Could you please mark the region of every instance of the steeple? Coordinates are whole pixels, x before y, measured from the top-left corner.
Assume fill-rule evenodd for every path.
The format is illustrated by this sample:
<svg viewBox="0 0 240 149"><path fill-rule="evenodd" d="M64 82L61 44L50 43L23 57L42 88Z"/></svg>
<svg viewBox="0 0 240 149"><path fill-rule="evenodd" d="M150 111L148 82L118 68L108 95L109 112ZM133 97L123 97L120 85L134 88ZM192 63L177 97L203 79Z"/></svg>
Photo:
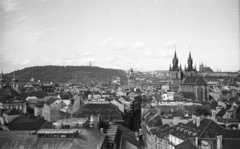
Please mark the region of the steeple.
<svg viewBox="0 0 240 149"><path fill-rule="evenodd" d="M16 77L15 71L14 70L12 82L17 82L18 80Z"/></svg>
<svg viewBox="0 0 240 149"><path fill-rule="evenodd" d="M174 70L178 70L179 69L178 64L178 60L176 52L176 49L175 51L173 60L173 64L172 69Z"/></svg>
<svg viewBox="0 0 240 149"><path fill-rule="evenodd" d="M0 81L1 83L5 82L4 75L3 76L3 71L2 69L0 77Z"/></svg>
<svg viewBox="0 0 240 149"><path fill-rule="evenodd" d="M193 61L191 56L191 52L189 51L188 65L188 68L186 68L190 71L193 70L193 65L192 67Z"/></svg>

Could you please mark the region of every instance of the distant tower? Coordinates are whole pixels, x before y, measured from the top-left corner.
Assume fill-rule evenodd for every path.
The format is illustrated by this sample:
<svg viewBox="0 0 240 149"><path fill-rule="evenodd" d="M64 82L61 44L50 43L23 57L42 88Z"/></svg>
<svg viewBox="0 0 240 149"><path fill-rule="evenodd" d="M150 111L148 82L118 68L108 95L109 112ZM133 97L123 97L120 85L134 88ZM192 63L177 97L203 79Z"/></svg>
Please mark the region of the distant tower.
<svg viewBox="0 0 240 149"><path fill-rule="evenodd" d="M30 83L34 83L34 79L33 74L31 80L30 78Z"/></svg>
<svg viewBox="0 0 240 149"><path fill-rule="evenodd" d="M196 76L197 75L196 66L194 69L193 64L193 60L191 56L191 52L189 52L189 57L187 63L188 61L188 66L189 67L185 68L185 75L188 76Z"/></svg>
<svg viewBox="0 0 240 149"><path fill-rule="evenodd" d="M92 65L90 60L90 62L90 68Z"/></svg>
<svg viewBox="0 0 240 149"><path fill-rule="evenodd" d="M0 77L0 89L2 89L5 85L5 81L3 73L3 72L2 70Z"/></svg>
<svg viewBox="0 0 240 149"><path fill-rule="evenodd" d="M135 88L136 84L135 86L135 75L132 68L131 68L127 75L128 80L128 84L130 88Z"/></svg>
<svg viewBox="0 0 240 149"><path fill-rule="evenodd" d="M172 67L171 64L169 70L169 74L171 81L171 90L175 92L178 92L179 91L179 87L182 79L182 71L181 64L179 68L178 64L178 60L177 55L175 50L173 61L172 59Z"/></svg>
<svg viewBox="0 0 240 149"><path fill-rule="evenodd" d="M12 88L17 91L18 91L18 78L17 80L16 75L14 71L13 78L11 84Z"/></svg>
<svg viewBox="0 0 240 149"><path fill-rule="evenodd" d="M181 64L179 68L178 64L178 60L177 55L175 50L173 61L172 59L172 61L173 65L172 63L172 68L170 63L170 70L169 68L170 74L170 78L172 79L176 79L179 80L177 79L181 80L182 75L181 77L182 68L181 70Z"/></svg>

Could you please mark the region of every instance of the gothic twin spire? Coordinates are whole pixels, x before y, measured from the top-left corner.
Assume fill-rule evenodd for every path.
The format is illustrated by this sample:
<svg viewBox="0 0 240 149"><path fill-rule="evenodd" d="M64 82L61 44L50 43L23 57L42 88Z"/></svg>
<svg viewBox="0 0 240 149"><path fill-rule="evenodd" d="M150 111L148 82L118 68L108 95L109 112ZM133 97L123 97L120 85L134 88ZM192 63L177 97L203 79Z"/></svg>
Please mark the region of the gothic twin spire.
<svg viewBox="0 0 240 149"><path fill-rule="evenodd" d="M177 71L182 70L181 65L181 63L179 68L178 66L178 60L176 52L176 51L175 49L174 57L172 61L172 68L170 63L170 71ZM185 71L196 71L196 65L194 69L193 67L193 61L190 50L189 53L188 62L187 60L188 64L188 65L187 69L185 65Z"/></svg>

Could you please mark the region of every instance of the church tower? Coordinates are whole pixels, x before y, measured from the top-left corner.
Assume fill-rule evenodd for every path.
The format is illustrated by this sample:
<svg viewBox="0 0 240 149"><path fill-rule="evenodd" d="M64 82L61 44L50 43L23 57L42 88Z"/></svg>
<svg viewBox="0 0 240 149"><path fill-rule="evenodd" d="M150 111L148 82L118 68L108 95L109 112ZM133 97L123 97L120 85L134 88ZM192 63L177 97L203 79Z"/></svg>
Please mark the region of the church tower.
<svg viewBox="0 0 240 149"><path fill-rule="evenodd" d="M136 87L135 80L135 75L132 68L131 68L127 75L128 81L128 86L131 88L129 89L134 88Z"/></svg>
<svg viewBox="0 0 240 149"><path fill-rule="evenodd" d="M172 61L172 68L170 64L170 70L169 68L170 74L170 79L174 79L181 80L182 79L182 75L181 71L182 73L181 64L179 68L178 64L178 60L177 55L175 50L175 52L174 57Z"/></svg>
<svg viewBox="0 0 240 149"><path fill-rule="evenodd" d="M2 70L0 77L0 89L2 89L5 85L5 81L3 73L3 72Z"/></svg>
<svg viewBox="0 0 240 149"><path fill-rule="evenodd" d="M178 62L178 60L177 55L175 50L173 61L172 59L172 67L170 64L169 73L169 74L171 82L171 90L175 92L178 92L179 91L179 87L182 79L182 71L181 64L179 67Z"/></svg>
<svg viewBox="0 0 240 149"><path fill-rule="evenodd" d="M12 89L13 89L17 91L18 91L18 79L17 79L14 71L13 78L11 83Z"/></svg>
<svg viewBox="0 0 240 149"><path fill-rule="evenodd" d="M188 67L186 68L185 69L185 75L188 76L196 76L197 74L196 65L194 68L193 65L193 60L191 54L191 52L189 52L189 57L187 63L188 63Z"/></svg>

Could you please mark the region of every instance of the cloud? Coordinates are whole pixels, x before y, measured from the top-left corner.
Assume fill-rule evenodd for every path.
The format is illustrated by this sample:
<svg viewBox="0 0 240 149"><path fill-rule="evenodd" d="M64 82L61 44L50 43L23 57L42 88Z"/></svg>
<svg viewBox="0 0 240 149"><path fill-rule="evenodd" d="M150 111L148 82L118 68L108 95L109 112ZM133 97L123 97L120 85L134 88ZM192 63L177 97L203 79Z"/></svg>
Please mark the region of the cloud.
<svg viewBox="0 0 240 149"><path fill-rule="evenodd" d="M23 21L27 19L27 16L22 16L16 19L17 22Z"/></svg>
<svg viewBox="0 0 240 149"><path fill-rule="evenodd" d="M22 65L26 65L29 64L30 60L24 60L22 64Z"/></svg>
<svg viewBox="0 0 240 149"><path fill-rule="evenodd" d="M104 40L103 41L101 44L103 46L110 42L112 39L113 41L113 37L108 37L110 38L107 38Z"/></svg>
<svg viewBox="0 0 240 149"><path fill-rule="evenodd" d="M1 0L0 5L0 9L4 11L5 12L9 12L17 10L17 7L15 6L17 6L19 1L17 0Z"/></svg>
<svg viewBox="0 0 240 149"><path fill-rule="evenodd" d="M172 41L168 42L167 42L165 46L165 49L175 49L176 45L176 42Z"/></svg>

